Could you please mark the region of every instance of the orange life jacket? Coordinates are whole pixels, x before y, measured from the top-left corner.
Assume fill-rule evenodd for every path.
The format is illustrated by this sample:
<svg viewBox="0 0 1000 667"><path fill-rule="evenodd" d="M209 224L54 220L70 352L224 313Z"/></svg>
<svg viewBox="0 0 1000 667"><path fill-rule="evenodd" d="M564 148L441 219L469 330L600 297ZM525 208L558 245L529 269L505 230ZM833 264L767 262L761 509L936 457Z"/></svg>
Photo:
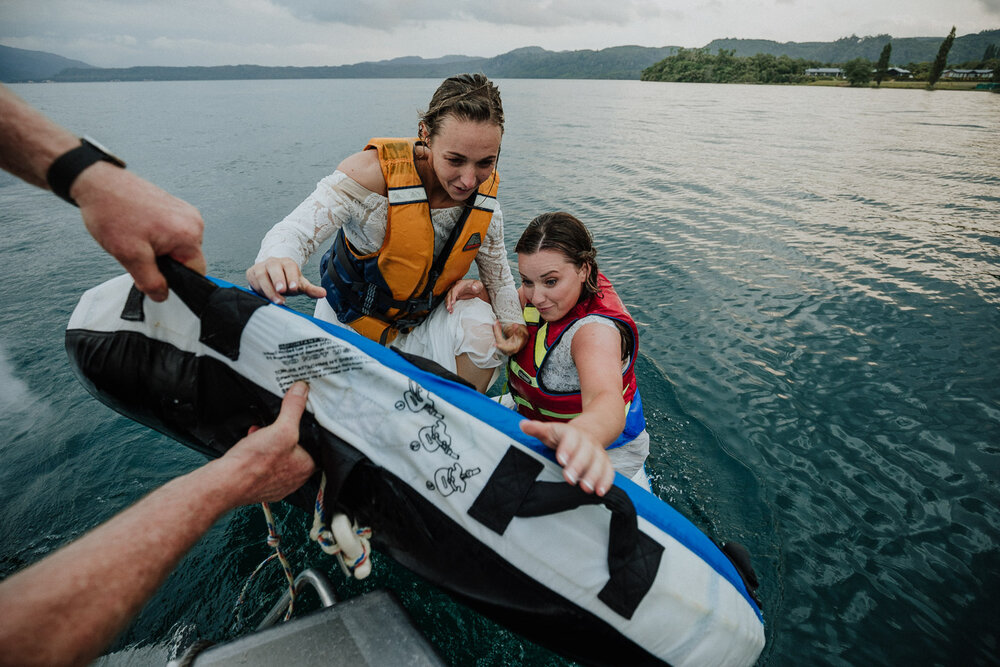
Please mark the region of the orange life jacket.
<svg viewBox="0 0 1000 667"><path fill-rule="evenodd" d="M466 274L487 232L495 207L499 179L495 171L465 203L465 208L440 254L434 258L434 234L427 195L416 167L414 154L418 140L414 138L377 138L371 140L364 150L377 149L380 166L386 182L389 204L385 237L379 251L363 255L353 248L341 229L321 263L322 284L327 290L327 299L341 321L348 324L365 337L387 345L400 332L406 333L422 321L443 301L448 289Z"/></svg>

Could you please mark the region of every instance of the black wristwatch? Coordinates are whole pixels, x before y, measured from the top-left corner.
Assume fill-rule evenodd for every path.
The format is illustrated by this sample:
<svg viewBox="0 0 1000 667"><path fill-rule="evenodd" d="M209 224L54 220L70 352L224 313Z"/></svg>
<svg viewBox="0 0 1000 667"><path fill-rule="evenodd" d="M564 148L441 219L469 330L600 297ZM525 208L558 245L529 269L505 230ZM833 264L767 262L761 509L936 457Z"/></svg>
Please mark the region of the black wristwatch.
<svg viewBox="0 0 1000 667"><path fill-rule="evenodd" d="M46 175L47 181L53 193L75 206L78 205L70 195L70 189L75 180L82 171L99 161L105 161L122 168L126 167L126 163L113 154L96 141L88 137L82 137L80 146L72 149L58 157L50 166Z"/></svg>

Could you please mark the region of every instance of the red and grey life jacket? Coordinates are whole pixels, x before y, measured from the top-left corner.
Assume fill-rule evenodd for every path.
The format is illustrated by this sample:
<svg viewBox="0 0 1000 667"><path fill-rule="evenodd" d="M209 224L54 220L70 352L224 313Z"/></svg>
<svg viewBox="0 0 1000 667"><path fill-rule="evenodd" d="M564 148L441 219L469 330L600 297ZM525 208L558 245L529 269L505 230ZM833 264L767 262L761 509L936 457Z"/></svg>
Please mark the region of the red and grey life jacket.
<svg viewBox="0 0 1000 667"><path fill-rule="evenodd" d="M362 335L383 344L390 343L400 332L405 333L424 320L436 306L442 302L449 288L466 274L487 232L496 203L498 177L495 171L466 202L464 210L438 257L434 259L434 234L427 195L416 167L414 155L417 138L377 138L371 140L364 150L376 149L386 184L389 203L385 236L380 250L369 254L358 253L347 239L342 228L338 233L333 245L321 261L321 282L327 293L327 299L340 321L348 324Z"/></svg>
<svg viewBox="0 0 1000 667"><path fill-rule="evenodd" d="M529 303L524 307L524 318L530 333L526 345L508 360L508 384L519 413L527 418L544 421L568 421L582 413L582 397L580 391L560 392L547 388L541 380L543 368L552 349L560 343L563 335L573 323L588 315L599 315L623 324L630 335L625 342L629 363L622 373L623 396L626 406L626 423L624 431L608 448L616 447L631 441L646 428L640 395L637 388L634 367L638 351L638 332L635 324L608 280L603 274L598 274L598 293L573 307L564 317L555 322L544 322L535 307Z"/></svg>

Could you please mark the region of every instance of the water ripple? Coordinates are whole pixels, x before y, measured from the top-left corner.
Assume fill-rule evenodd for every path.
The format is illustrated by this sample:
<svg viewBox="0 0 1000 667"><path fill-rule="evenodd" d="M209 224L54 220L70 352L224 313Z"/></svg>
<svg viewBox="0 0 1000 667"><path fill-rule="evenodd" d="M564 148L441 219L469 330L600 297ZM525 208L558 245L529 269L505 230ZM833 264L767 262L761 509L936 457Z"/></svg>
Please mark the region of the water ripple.
<svg viewBox="0 0 1000 667"><path fill-rule="evenodd" d="M611 277L641 328L639 375L652 441L649 467L655 490L714 537L747 543L761 577L769 644L762 665L994 664L1000 637L995 622L1000 583L1000 236L996 95L974 93L792 87L513 80L501 82L507 116L499 192L509 250L528 220L544 210L571 210L594 231L601 269ZM255 253L257 239L306 195L339 158L358 149L373 132L407 133L433 85L420 79L395 81L245 82L17 87L21 93L71 127L87 127L114 145L127 146L145 175L203 208L210 265L236 281ZM0 179L4 200L0 249L11 280L0 284L6 388L0 495L5 542L0 575L12 571L173 475L196 465L197 456L93 406L63 364L59 330L82 288L118 272L70 221L75 214L49 195ZM248 509L212 532L119 642L128 647L194 624L220 637L231 633L227 608L263 552L259 518ZM392 587L435 644L454 662L566 664L473 614L379 557L371 584L337 583L345 597L379 584ZM305 565L330 566L293 537ZM257 592L261 605L281 580L274 571ZM306 520L289 512L280 517L293 536ZM218 584L219 600L203 600L205 582ZM52 266L73 279L52 281ZM46 284L44 299L26 288Z"/></svg>

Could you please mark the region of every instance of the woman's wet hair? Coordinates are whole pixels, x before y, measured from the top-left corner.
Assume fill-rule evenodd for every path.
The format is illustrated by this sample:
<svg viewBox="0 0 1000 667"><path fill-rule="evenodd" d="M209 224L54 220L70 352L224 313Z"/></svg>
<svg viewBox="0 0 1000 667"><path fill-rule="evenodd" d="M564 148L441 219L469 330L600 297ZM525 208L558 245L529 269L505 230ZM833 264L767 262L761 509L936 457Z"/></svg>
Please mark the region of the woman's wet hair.
<svg viewBox="0 0 1000 667"><path fill-rule="evenodd" d="M478 122L490 122L499 126L502 134L504 127L504 115L499 90L484 74L461 74L447 79L439 86L432 97L429 108L420 115L420 124L424 127L420 137L424 141L434 137L446 117L452 116L457 119Z"/></svg>
<svg viewBox="0 0 1000 667"><path fill-rule="evenodd" d="M583 285L579 301L584 301L598 292L596 253L591 234L584 224L571 214L564 212L552 212L539 215L529 223L515 246L515 253L531 254L544 250L552 250L560 252L576 267L589 266L588 277Z"/></svg>

